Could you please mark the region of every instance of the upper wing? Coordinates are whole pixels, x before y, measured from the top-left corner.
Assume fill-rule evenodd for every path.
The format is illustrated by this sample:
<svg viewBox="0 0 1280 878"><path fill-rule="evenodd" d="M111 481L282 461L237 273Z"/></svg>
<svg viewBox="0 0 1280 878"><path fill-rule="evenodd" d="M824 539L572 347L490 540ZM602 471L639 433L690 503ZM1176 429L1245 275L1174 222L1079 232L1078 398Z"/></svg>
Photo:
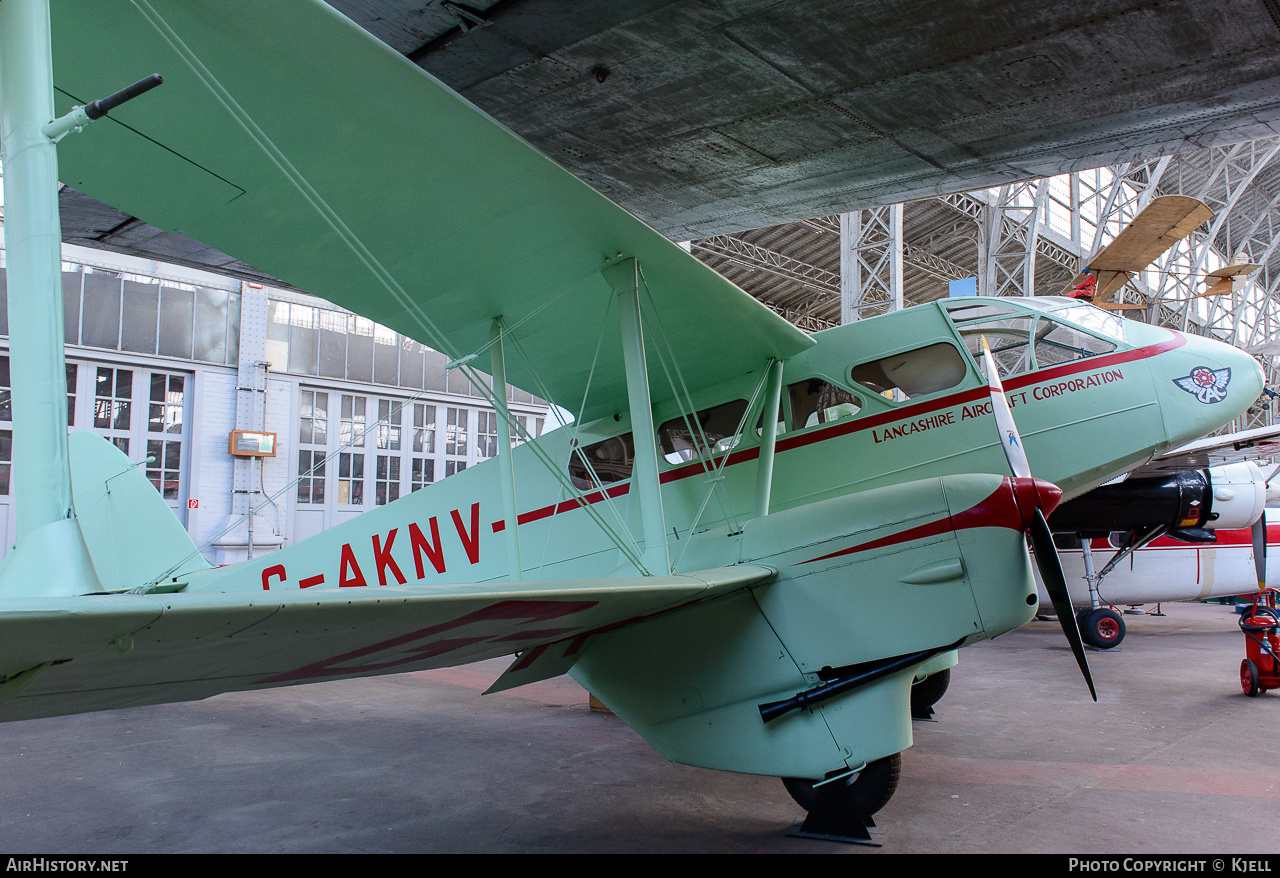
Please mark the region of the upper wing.
<svg viewBox="0 0 1280 878"><path fill-rule="evenodd" d="M441 587L385 587L363 595L337 589L265 594L258 600L241 593L118 594L6 601L0 616L0 637L6 645L0 661L0 721L204 698L222 692L457 665L569 641L556 652L563 673L592 632L617 627L769 580L774 570L746 565L687 574L648 578L499 583Z"/></svg>
<svg viewBox="0 0 1280 878"><path fill-rule="evenodd" d="M177 231L459 359L486 347L493 318L501 316L528 358L507 356L508 379L577 412L590 381L585 418L626 408L617 313L605 314L613 293L600 271L612 257L636 257L671 351L682 370L707 385L761 367L769 357L787 357L812 344L807 336L528 145L415 66L318 0L231 4L220 0L66 0L53 5L53 52L59 114L157 71L165 84L59 144L60 178L74 188L168 231ZM651 365L655 402L671 394L660 364Z"/></svg>
<svg viewBox="0 0 1280 878"><path fill-rule="evenodd" d="M1159 474L1259 459L1280 457L1280 426L1269 426L1218 436L1213 436L1198 440L1158 456L1148 463L1130 472L1128 477L1150 476Z"/></svg>

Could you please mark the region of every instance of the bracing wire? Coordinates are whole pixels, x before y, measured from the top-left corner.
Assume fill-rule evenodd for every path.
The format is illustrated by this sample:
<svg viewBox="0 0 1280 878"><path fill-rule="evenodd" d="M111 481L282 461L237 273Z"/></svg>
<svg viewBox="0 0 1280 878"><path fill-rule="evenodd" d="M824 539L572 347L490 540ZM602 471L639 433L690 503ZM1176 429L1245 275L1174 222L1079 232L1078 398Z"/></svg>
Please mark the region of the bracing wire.
<svg viewBox="0 0 1280 878"><path fill-rule="evenodd" d="M455 347L415 300L409 296L390 272L265 133L147 0L131 0L136 7L254 142L361 263L370 271L376 281L420 328L430 345L450 357L467 376L485 399L501 414L502 410L491 390L467 360L488 348L488 343L467 357L459 357ZM582 502L589 515L638 569L648 573L639 558L630 551L588 503ZM532 441L529 445L535 455L572 495L577 490L538 444ZM522 426L513 424L508 413L507 421L523 435L528 435Z"/></svg>

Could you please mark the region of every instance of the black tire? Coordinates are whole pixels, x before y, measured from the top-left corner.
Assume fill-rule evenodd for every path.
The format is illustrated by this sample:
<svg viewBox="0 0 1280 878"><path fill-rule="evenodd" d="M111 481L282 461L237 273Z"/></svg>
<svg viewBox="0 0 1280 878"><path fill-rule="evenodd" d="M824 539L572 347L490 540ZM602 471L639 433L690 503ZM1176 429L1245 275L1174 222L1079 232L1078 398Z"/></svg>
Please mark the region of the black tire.
<svg viewBox="0 0 1280 878"><path fill-rule="evenodd" d="M951 672L948 668L930 675L923 680L911 686L911 709L913 716L927 715L931 712L931 708L942 698L949 686Z"/></svg>
<svg viewBox="0 0 1280 878"><path fill-rule="evenodd" d="M1092 608L1085 608L1075 612L1075 618L1078 630L1080 631L1082 638L1086 643L1090 643L1086 634L1088 618L1093 611Z"/></svg>
<svg viewBox="0 0 1280 878"><path fill-rule="evenodd" d="M1259 633L1266 632L1280 624L1280 617L1274 609L1264 606L1253 607L1249 606L1243 611L1238 621L1239 626L1243 631ZM1255 624L1249 622L1250 619L1266 620Z"/></svg>
<svg viewBox="0 0 1280 878"><path fill-rule="evenodd" d="M902 755L898 753L869 763L862 771L827 786L838 789L839 793L835 800L839 809L851 811L862 817L870 817L886 805L894 793L899 781ZM807 812L812 812L818 804L818 793L812 780L803 778L782 778L785 787L795 802Z"/></svg>
<svg viewBox="0 0 1280 878"><path fill-rule="evenodd" d="M1089 611L1081 628L1082 639L1088 644L1100 649L1110 649L1119 645L1125 637L1126 629L1122 616L1107 607Z"/></svg>
<svg viewBox="0 0 1280 878"><path fill-rule="evenodd" d="M1257 697L1262 691L1259 684L1259 678L1257 666L1251 659L1243 659L1241 666L1240 675L1242 691L1249 697Z"/></svg>

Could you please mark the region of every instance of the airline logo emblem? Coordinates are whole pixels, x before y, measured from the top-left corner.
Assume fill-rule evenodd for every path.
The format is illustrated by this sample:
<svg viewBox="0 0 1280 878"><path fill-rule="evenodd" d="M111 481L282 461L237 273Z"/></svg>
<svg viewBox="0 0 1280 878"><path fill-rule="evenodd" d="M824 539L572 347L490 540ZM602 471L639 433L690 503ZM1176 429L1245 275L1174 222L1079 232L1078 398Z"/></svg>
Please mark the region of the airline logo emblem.
<svg viewBox="0 0 1280 878"><path fill-rule="evenodd" d="M1197 366L1191 370L1189 375L1181 378L1173 379L1175 384L1182 389L1194 395L1201 403L1210 404L1222 401L1226 396L1231 373L1230 368L1214 370L1206 366Z"/></svg>

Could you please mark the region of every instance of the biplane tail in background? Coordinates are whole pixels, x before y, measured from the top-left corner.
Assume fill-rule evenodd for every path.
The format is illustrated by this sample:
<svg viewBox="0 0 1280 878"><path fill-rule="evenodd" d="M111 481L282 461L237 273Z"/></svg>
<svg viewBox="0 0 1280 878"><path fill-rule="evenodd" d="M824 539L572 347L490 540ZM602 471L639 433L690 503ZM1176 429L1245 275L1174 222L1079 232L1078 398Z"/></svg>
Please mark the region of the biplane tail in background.
<svg viewBox="0 0 1280 878"><path fill-rule="evenodd" d="M231 5L211 0L62 0L49 11L46 0L0 3L0 123L3 127L18 543L0 573L0 719L19 719L517 656L495 690L570 671L673 760L786 778L820 835L865 835L865 818L891 794L900 752L911 745L909 691L914 678L954 660L954 650L1024 624L1037 604L1026 535L1041 573L1062 582L1044 516L1058 503L1231 420L1258 397L1262 374L1250 357L1223 344L1134 323L1069 299L948 300L807 336L549 160L325 4L308 0ZM499 413L497 457L300 543L240 565L213 569L143 501L138 473L89 439L67 452L56 192L58 180L153 224L189 236L444 352ZM523 385L575 415L573 425L513 444L506 382ZM1175 382L1198 370L1231 375L1210 400L1182 391ZM90 101L158 70L164 84L124 103ZM1088 678L1078 632L1068 611L1062 625ZM993 359L973 342L999 333Z"/></svg>

